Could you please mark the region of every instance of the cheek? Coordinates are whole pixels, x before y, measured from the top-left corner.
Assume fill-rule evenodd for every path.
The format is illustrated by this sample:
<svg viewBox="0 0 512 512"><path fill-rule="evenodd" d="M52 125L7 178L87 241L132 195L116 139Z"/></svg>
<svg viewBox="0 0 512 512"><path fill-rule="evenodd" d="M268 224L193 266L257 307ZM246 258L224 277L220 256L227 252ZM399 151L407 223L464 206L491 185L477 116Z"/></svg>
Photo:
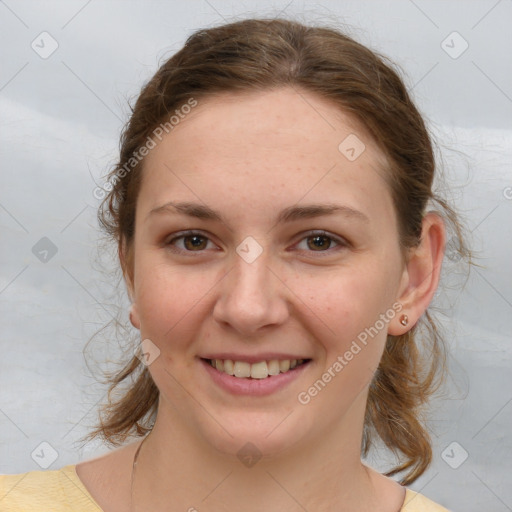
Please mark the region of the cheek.
<svg viewBox="0 0 512 512"><path fill-rule="evenodd" d="M194 331L195 319L201 314L202 302L207 300L208 294L216 282L215 277L210 273L194 271L188 272L181 267L171 268L165 264L147 265L141 262L137 275L136 297L139 314L141 321L141 335L154 341L161 348L167 340L174 339L178 344L180 340L187 340L186 331Z"/></svg>
<svg viewBox="0 0 512 512"><path fill-rule="evenodd" d="M310 284L303 292L308 301L303 311L309 308L313 314L307 315L312 319L306 327L320 346L324 356L317 363L315 374L308 387L304 388L298 397L299 403L312 408L313 416L322 416L326 422L336 422L361 395L370 383L378 366L386 340L387 323L382 329L372 330L381 315L391 308L389 293L389 281L384 272L368 270L381 267L371 266L358 269L354 266L348 272L337 271Z"/></svg>
<svg viewBox="0 0 512 512"><path fill-rule="evenodd" d="M303 294L308 297L308 305L318 319L322 320L334 340L334 345L344 344L355 338L364 329L374 324L381 314L391 307L389 285L382 277L383 272L368 271L368 266L362 272L358 272L354 269L346 272L340 272L325 276L321 281L315 280Z"/></svg>
<svg viewBox="0 0 512 512"><path fill-rule="evenodd" d="M381 267L375 264L360 269L352 268L350 272L338 272L323 281L323 294L316 292L316 296L311 292L319 287L311 288L308 297L316 297L309 304L314 313L322 322L316 322L321 330L323 324L329 328L322 330L327 334L320 339L325 356L319 368L324 378L334 384L328 386L330 390L323 396L327 400L332 392L332 399L342 408L346 407L352 398L369 384L377 368L385 346L390 319L394 317L392 290L392 284L390 280L390 273L380 271Z"/></svg>

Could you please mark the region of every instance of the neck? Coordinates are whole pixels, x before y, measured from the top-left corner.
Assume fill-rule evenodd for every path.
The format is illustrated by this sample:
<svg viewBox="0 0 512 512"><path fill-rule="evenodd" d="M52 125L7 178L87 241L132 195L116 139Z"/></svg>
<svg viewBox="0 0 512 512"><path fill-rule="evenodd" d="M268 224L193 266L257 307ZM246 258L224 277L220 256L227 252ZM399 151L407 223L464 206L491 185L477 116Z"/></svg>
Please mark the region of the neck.
<svg viewBox="0 0 512 512"><path fill-rule="evenodd" d="M132 512L151 509L160 512L168 512L178 510L199 510L203 507L218 511L236 508L249 512L268 509L269 503L274 510L334 510L349 512L376 509L380 506L377 495L377 474L363 465L360 459L361 425L350 426L338 425L314 439L305 439L301 444L278 454L264 455L255 463L249 458L246 463L235 454L230 455L222 453L200 439L168 409L159 407L159 413L153 430L145 439L138 455L132 491Z"/></svg>

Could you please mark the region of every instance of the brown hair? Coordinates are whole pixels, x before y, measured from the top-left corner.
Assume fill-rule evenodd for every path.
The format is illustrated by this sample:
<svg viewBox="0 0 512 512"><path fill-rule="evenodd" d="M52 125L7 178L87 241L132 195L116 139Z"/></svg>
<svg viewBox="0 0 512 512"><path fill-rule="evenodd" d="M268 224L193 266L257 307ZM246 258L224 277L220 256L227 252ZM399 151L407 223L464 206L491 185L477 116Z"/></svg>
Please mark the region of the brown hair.
<svg viewBox="0 0 512 512"><path fill-rule="evenodd" d="M141 91L121 138L119 161L109 174L110 191L100 207L99 219L104 229L117 242L124 273L131 278L135 209L143 163L130 160L154 133L155 128L168 121L171 114L193 98L197 101L214 94L259 91L286 86L316 94L359 120L384 154L388 163L386 174L397 213L401 246L404 251L420 243L423 218L430 203L436 200L455 229L460 254L469 258L455 214L447 204L433 193L432 186L436 167L432 143L423 119L413 103L399 74L386 59L338 31L327 27L314 27L283 19L248 19L193 33L181 50L164 63ZM370 386L365 419L362 452L366 456L376 435L402 460L388 475L408 470L401 482L406 485L418 478L430 464L432 456L430 437L421 417L424 405L442 381L445 365L444 343L428 310L417 325L404 335L388 337L383 356ZM129 434L142 435L147 433L156 414L159 394L147 368L134 356L118 374L109 375L109 398L100 415L100 425L85 438L91 439L99 435L112 445L120 445ZM112 394L130 376L129 389L114 400ZM426 326L426 332L419 340L418 331Z"/></svg>

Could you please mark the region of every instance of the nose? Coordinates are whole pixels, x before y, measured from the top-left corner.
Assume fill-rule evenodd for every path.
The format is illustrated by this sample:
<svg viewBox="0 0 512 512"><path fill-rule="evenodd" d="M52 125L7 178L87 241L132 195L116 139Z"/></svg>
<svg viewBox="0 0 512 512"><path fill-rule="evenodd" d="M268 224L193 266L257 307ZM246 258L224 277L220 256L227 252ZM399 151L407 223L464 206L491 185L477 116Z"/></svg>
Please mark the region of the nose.
<svg viewBox="0 0 512 512"><path fill-rule="evenodd" d="M232 328L242 335L253 335L267 328L283 324L289 316L288 303L286 295L287 289L282 279L277 272L269 267L267 259L263 255L251 263L248 263L238 256L235 257L235 266L220 283L219 295L213 310L213 316L216 321L225 327Z"/></svg>

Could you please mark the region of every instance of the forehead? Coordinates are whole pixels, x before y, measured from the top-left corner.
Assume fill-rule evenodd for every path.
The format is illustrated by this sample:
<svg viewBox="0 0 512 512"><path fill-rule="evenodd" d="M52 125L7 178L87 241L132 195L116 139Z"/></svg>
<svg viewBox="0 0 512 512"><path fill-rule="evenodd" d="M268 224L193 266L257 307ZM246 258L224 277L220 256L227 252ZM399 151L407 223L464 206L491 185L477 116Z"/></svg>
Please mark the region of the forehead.
<svg viewBox="0 0 512 512"><path fill-rule="evenodd" d="M388 194L384 177L385 159L362 125L353 117L341 111L336 105L313 94L289 87L270 91L230 94L226 93L197 100L199 102L145 158L142 190L143 200L154 205L171 200L168 193L176 194L183 199L219 200L227 204L231 196L256 201L261 196L272 197L276 203L295 203L305 196L317 202L329 193L331 201L343 195L346 202L366 203L370 208L376 197Z"/></svg>
<svg viewBox="0 0 512 512"><path fill-rule="evenodd" d="M218 156L249 154L256 144L268 154L272 152L278 153L291 150L290 157L305 155L337 159L341 156L339 145L349 134L357 135L365 147L365 160L375 159L383 163L383 156L367 133L364 126L354 117L343 111L335 104L310 92L290 87L282 87L274 90L253 92L221 93L197 100L197 104L187 115L183 115L172 131L175 149L184 141L189 145L195 145L195 155L200 156L203 152L214 149ZM153 159L160 151L151 152L148 159Z"/></svg>

